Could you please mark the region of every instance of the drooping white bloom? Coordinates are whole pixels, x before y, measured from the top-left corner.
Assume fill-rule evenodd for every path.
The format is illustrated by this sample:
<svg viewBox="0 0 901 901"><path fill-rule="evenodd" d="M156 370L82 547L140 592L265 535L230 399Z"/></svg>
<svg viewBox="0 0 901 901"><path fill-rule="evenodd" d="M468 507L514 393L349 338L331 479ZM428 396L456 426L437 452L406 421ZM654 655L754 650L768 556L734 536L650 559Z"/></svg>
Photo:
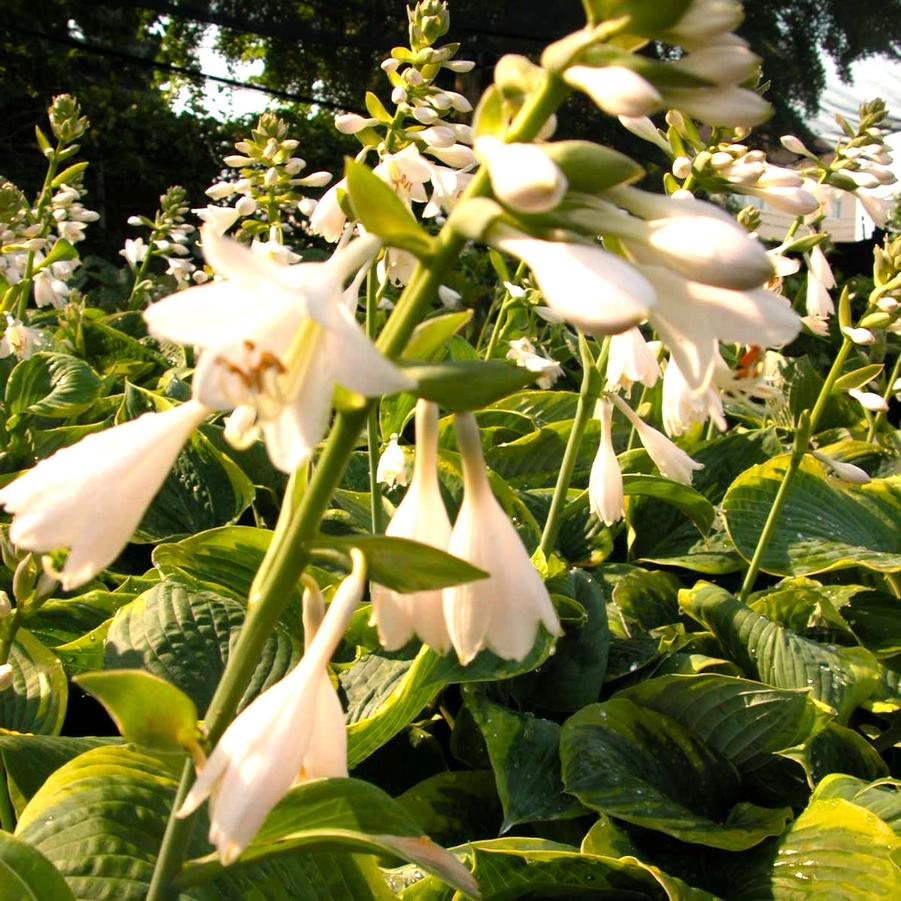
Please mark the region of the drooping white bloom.
<svg viewBox="0 0 901 901"><path fill-rule="evenodd" d="M300 661L289 674L258 696L229 725L202 769L176 816L187 817L210 797L210 842L215 845L224 866L233 863L252 839L270 811L295 782L324 777L342 777L347 775L345 723L342 708L328 677L327 667L365 588L366 562L359 550L352 549L353 570L340 584L326 614ZM305 607L316 599L308 587ZM312 625L309 614L304 621Z"/></svg>
<svg viewBox="0 0 901 901"><path fill-rule="evenodd" d="M550 388L563 373L562 367L557 361L540 355L527 337L509 341L510 349L506 356L520 366L531 372L539 374L536 382L540 388Z"/></svg>
<svg viewBox="0 0 901 901"><path fill-rule="evenodd" d="M490 135L484 135L476 139L475 150L487 167L495 195L501 202L517 210L529 213L540 213L555 208L563 198L568 186L567 179L559 168L538 145L525 143L505 143Z"/></svg>
<svg viewBox="0 0 901 901"><path fill-rule="evenodd" d="M869 474L861 468L853 464L837 460L819 451L813 450L812 454L815 458L827 466L842 480L854 484L865 484L871 481Z"/></svg>
<svg viewBox="0 0 901 901"><path fill-rule="evenodd" d="M0 342L0 359L14 354L19 359L26 360L30 358L35 351L40 349L46 342L45 336L40 330L26 326L19 320L6 313L6 320L7 324Z"/></svg>
<svg viewBox="0 0 901 901"><path fill-rule="evenodd" d="M38 307L44 307L51 306L58 309L63 307L69 294L69 288L62 280L53 277L52 273L46 269L42 269L34 275L33 284L35 300Z"/></svg>
<svg viewBox="0 0 901 901"><path fill-rule="evenodd" d="M434 404L419 399L416 409L416 447L413 478L386 531L387 536L412 539L447 551L451 536L451 526L440 492L437 470L438 409ZM451 647L451 641L445 621L441 589L401 594L374 582L371 589L372 605L372 623L377 626L381 644L388 650L395 650L405 645L415 634L441 655Z"/></svg>
<svg viewBox="0 0 901 901"><path fill-rule="evenodd" d="M847 393L856 400L864 409L870 412L888 412L888 405L883 397L875 393L862 391L853 387Z"/></svg>
<svg viewBox="0 0 901 901"><path fill-rule="evenodd" d="M662 106L663 98L657 89L643 77L629 68L618 66L592 67L577 65L567 69L564 74L564 80L571 86L586 93L598 107L611 116L642 117L654 112Z"/></svg>
<svg viewBox="0 0 901 901"><path fill-rule="evenodd" d="M701 392L695 392L686 380L674 359L669 359L664 372L662 400L662 418L666 433L673 436L678 436L685 433L693 423L703 423L710 417L721 432L727 428L721 396L712 384Z"/></svg>
<svg viewBox="0 0 901 901"><path fill-rule="evenodd" d="M718 354L718 342L722 341L767 347L786 343L796 336L801 326L799 319L784 298L761 289L749 291L734 291L690 281L668 270L659 267L645 266L640 269L657 291L658 304L650 310L648 318L669 349L682 374L693 390L700 392L710 386Z"/></svg>
<svg viewBox="0 0 901 901"><path fill-rule="evenodd" d="M511 522L493 495L486 473L476 420L470 412L455 416L456 433L462 461L464 488L463 500L450 539L447 551L490 573L488 578L445 589L443 595L444 614L451 640L461 663L465 666L485 647L503 658L520 660L526 657L534 645L540 623L555 637L563 633L548 593Z"/></svg>
<svg viewBox="0 0 901 901"><path fill-rule="evenodd" d="M32 551L48 551L68 547L69 553L62 571L56 575L66 592L86 582L114 560L128 542L192 430L202 421L209 411L195 400L160 413L149 413L110 429L88 435L76 444L61 449L0 491L0 502L14 517L9 533L12 543Z"/></svg>
<svg viewBox="0 0 901 901"><path fill-rule="evenodd" d="M120 250L119 254L123 256L132 268L136 268L145 259L149 249L145 244L143 238L139 237L135 239L126 238L124 249Z"/></svg>
<svg viewBox="0 0 901 901"><path fill-rule="evenodd" d="M595 414L600 421L600 441L598 451L592 466L589 479L588 492L591 512L608 526L622 518L624 514L624 495L622 474L612 442L612 405L608 399L602 399L597 402Z"/></svg>
<svg viewBox="0 0 901 901"><path fill-rule="evenodd" d="M645 340L638 328L633 328L611 337L606 372L607 386L612 389L620 387L629 389L634 382L639 382L649 388L655 384L659 376L660 369L656 355Z"/></svg>
<svg viewBox="0 0 901 901"><path fill-rule="evenodd" d="M691 485L693 471L703 468L703 464L699 464L664 435L642 420L629 406L624 400L616 395L612 395L612 401L629 420L635 429L641 442L663 477L685 484Z"/></svg>
<svg viewBox="0 0 901 901"><path fill-rule="evenodd" d="M512 229L495 227L490 240L494 245L524 261L530 268L549 307L565 319L590 334L613 334L631 327L646 318L655 300L655 293L648 281L623 259L595 245L545 241L529 237Z"/></svg>
<svg viewBox="0 0 901 901"><path fill-rule="evenodd" d="M193 380L193 395L204 405L216 409L253 408L273 463L288 473L309 458L326 429L335 383L368 396L393 393L411 387L409 379L377 351L341 299L344 280L360 271L376 251L379 241L369 235L348 245L325 262L283 266L232 241L205 232L203 246L207 262L227 279L192 287L158 302L144 312L152 335L203 349Z"/></svg>
<svg viewBox="0 0 901 901"><path fill-rule="evenodd" d="M379 459L377 469L377 481L391 488L397 485L406 486L409 482L409 467L403 449L399 446L397 433L392 433L385 449Z"/></svg>
<svg viewBox="0 0 901 901"><path fill-rule="evenodd" d="M440 285L438 289L438 297L443 306L452 310L460 309L462 306L462 295L457 291L445 285Z"/></svg>
<svg viewBox="0 0 901 901"><path fill-rule="evenodd" d="M884 228L895 207L895 199L892 197L882 197L864 193L863 191L858 191L854 194L860 201L869 216L877 227Z"/></svg>

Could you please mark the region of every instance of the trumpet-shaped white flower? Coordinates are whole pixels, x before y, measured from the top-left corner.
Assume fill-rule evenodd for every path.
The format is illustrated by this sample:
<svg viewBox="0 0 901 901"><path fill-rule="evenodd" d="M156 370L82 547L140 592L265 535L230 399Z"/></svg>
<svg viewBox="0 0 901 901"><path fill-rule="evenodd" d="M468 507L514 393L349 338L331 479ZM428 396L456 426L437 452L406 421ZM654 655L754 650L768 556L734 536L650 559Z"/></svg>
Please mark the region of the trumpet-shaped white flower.
<svg viewBox="0 0 901 901"><path fill-rule="evenodd" d="M202 421L209 411L195 400L161 413L149 413L110 429L90 435L50 456L0 491L0 501L14 517L9 533L12 543L35 552L69 548L69 553L61 573L55 574L66 591L83 584L115 560L130 539L192 430Z"/></svg>
<svg viewBox="0 0 901 901"><path fill-rule="evenodd" d="M608 399L602 399L597 402L595 414L600 421L600 441L598 451L590 472L588 491L591 512L608 526L622 518L624 514L624 496L622 472L612 443L612 405Z"/></svg>
<svg viewBox="0 0 901 901"><path fill-rule="evenodd" d="M659 376L660 368L655 352L644 339L640 330L636 327L611 337L606 372L607 385L611 388L621 387L629 389L636 381L650 388L655 384Z"/></svg>
<svg viewBox="0 0 901 901"><path fill-rule="evenodd" d="M413 478L385 533L389 536L412 539L444 550L448 548L451 536L451 526L440 492L437 469L438 410L434 404L419 399L416 409L416 448ZM405 645L414 634L442 655L450 648L451 642L444 616L441 589L407 593L399 593L373 582L371 590L372 604L372 624L377 626L381 644L388 650L395 650Z"/></svg>
<svg viewBox="0 0 901 901"><path fill-rule="evenodd" d="M483 135L475 141L475 151L487 167L495 195L500 201L514 209L530 213L545 212L557 206L565 195L568 185L567 179L559 168L543 151L538 145L522 143L505 143L490 135Z"/></svg>
<svg viewBox="0 0 901 901"><path fill-rule="evenodd" d="M462 664L466 665L485 647L503 658L518 660L525 658L534 645L540 623L554 636L562 634L558 618L547 591L512 524L492 493L485 468L476 420L470 412L455 416L456 433L463 466L464 495L447 551L490 573L488 578L445 589L443 595L444 614L452 643Z"/></svg>
<svg viewBox="0 0 901 901"><path fill-rule="evenodd" d="M355 548L352 552L353 572L341 583L322 622L295 669L252 701L229 725L200 772L177 815L182 818L191 814L210 797L210 842L216 846L224 866L233 863L254 836L272 808L296 781L325 777L347 776L346 737L343 710L328 677L327 666L364 591L366 572L364 556ZM315 599L315 592L307 588L305 608ZM312 626L309 614L304 621Z"/></svg>
<svg viewBox="0 0 901 901"><path fill-rule="evenodd" d="M689 281L668 270L657 267L641 267L643 275L653 284L657 292L658 303L650 312L648 318L671 352L688 384L700 393L710 385L718 355L718 340L765 347L786 343L796 336L801 326L800 320L783 298L761 289L740 292Z"/></svg>
<svg viewBox="0 0 901 901"><path fill-rule="evenodd" d="M562 368L557 361L540 355L527 337L509 341L510 349L507 354L507 358L515 361L520 366L531 372L539 374L536 382L540 388L550 388L559 376L563 374Z"/></svg>
<svg viewBox="0 0 901 901"><path fill-rule="evenodd" d="M40 349L46 342L45 336L40 330L26 326L19 320L7 313L6 318L7 325L0 340L0 358L4 358L13 354L20 359L25 360L29 359L35 351Z"/></svg>
<svg viewBox="0 0 901 901"><path fill-rule="evenodd" d="M664 435L646 423L618 395L613 395L612 400L635 428L641 442L663 477L689 485L691 484L693 471L703 468L703 464L699 464Z"/></svg>
<svg viewBox="0 0 901 901"><path fill-rule="evenodd" d="M722 400L716 388L712 385L699 392L694 391L685 378L674 359L670 359L664 371L662 401L662 417L665 431L670 435L677 436L683 434L695 423L703 423L710 417L721 432L727 428Z"/></svg>
<svg viewBox="0 0 901 901"><path fill-rule="evenodd" d="M393 433L390 437L388 444L379 459L377 469L377 482L385 484L390 488L396 485L406 486L409 482L409 467L403 449L399 446L397 433Z"/></svg>
<svg viewBox="0 0 901 901"><path fill-rule="evenodd" d="M213 268L228 278L193 287L153 304L144 314L152 335L204 349L194 375L193 394L202 404L215 409L252 408L255 412L254 427L261 430L274 465L289 473L310 456L326 430L335 383L367 396L392 393L411 387L409 379L375 349L341 298L344 279L359 272L378 248L378 240L369 236L353 242L324 262L283 266L228 239L204 233L204 254Z"/></svg>
<svg viewBox="0 0 901 901"><path fill-rule="evenodd" d="M639 74L628 68L617 66L593 67L578 65L567 69L564 74L564 80L571 86L586 93L598 107L611 116L642 117L658 110L663 105L663 98L656 88Z"/></svg>
<svg viewBox="0 0 901 901"><path fill-rule="evenodd" d="M201 220L205 225L204 234L205 238L214 233L220 236L227 232L244 214L239 209L227 206L219 206L209 205L205 207L192 210ZM245 200L249 198L241 198Z"/></svg>
<svg viewBox="0 0 901 901"><path fill-rule="evenodd" d="M646 318L650 308L655 302L655 292L647 280L625 261L595 245L545 241L529 237L512 229L495 226L491 240L494 245L524 261L530 268L549 307L556 313L589 334L612 334L626 330Z"/></svg>
<svg viewBox="0 0 901 901"><path fill-rule="evenodd" d="M123 256L132 268L137 268L140 264L145 259L149 249L142 238L140 237L134 239L126 238L124 249L120 250L119 254Z"/></svg>

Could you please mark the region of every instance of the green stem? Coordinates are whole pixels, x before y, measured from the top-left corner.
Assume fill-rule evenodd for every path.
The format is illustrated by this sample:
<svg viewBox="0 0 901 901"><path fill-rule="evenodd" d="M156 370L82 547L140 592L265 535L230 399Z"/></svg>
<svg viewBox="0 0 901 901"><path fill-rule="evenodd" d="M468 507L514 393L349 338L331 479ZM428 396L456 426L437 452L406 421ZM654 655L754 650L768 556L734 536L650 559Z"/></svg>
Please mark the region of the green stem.
<svg viewBox="0 0 901 901"><path fill-rule="evenodd" d="M883 399L887 405L893 393L893 386L899 377L901 377L901 354L899 354L889 377L887 385L883 394ZM886 411L880 411L876 415L869 428L866 439L868 442L872 442L879 430L885 422L887 415Z"/></svg>
<svg viewBox="0 0 901 901"><path fill-rule="evenodd" d="M367 417L367 442L369 469L371 532L377 535L384 530L382 500L382 496L377 477L378 458L380 446L379 423L379 404L372 404ZM366 286L366 333L370 339L376 338L378 300L381 290L377 284L376 266L374 262L367 275Z"/></svg>
<svg viewBox="0 0 901 901"><path fill-rule="evenodd" d="M209 747L214 746L232 719L261 656L262 649L274 629L308 561L310 547L329 502L342 477L374 401L369 401L363 407L338 413L312 477L296 510L282 529L277 529L249 594L247 616L205 717ZM420 261L377 342L377 347L390 358L401 354L416 325L425 316L446 273L457 259L467 239L452 227L453 214L436 239L434 250L427 262ZM174 805L146 901L162 901L171 897L170 887L184 860L194 817L176 820ZM550 76L539 91L530 97L507 132L508 141L531 141L566 95L567 89L558 76ZM463 198L486 195L491 184L484 168L474 176ZM191 782L184 774L182 784ZM186 764L185 774L190 773L190 764Z"/></svg>
<svg viewBox="0 0 901 901"><path fill-rule="evenodd" d="M568 492L586 428L601 390L609 345L609 339L605 339L599 360L595 363L585 337L579 332L579 345L583 374L576 411L542 535L539 547L546 558L553 552L562 522L562 514L566 505Z"/></svg>
<svg viewBox="0 0 901 901"><path fill-rule="evenodd" d="M764 555L782 509L787 498L791 483L804 455L808 450L810 436L815 433L832 391L853 346L853 343L846 335L821 389L816 402L808 417L804 412L795 435L795 444L790 462L783 475L782 481L759 538L741 588L739 597L742 602L746 602L755 582Z"/></svg>

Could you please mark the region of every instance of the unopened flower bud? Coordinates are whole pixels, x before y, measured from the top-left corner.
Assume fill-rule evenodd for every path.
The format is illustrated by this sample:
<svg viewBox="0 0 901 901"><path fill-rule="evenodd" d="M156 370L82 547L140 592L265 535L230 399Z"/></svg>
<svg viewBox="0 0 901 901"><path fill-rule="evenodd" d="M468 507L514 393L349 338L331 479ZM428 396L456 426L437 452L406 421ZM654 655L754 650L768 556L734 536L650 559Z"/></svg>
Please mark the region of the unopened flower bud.
<svg viewBox="0 0 901 901"><path fill-rule="evenodd" d="M819 451L813 451L812 454L815 458L827 466L842 480L854 484L865 484L870 482L871 478L863 469L855 465L837 460Z"/></svg>
<svg viewBox="0 0 901 901"><path fill-rule="evenodd" d="M688 157L680 156L673 161L672 168L672 172L675 177L683 180L691 174L692 168L692 162Z"/></svg>
<svg viewBox="0 0 901 901"><path fill-rule="evenodd" d="M870 412L886 412L888 408L887 402L879 395L872 392L866 392L852 388L848 392L851 397L858 401L864 409Z"/></svg>
<svg viewBox="0 0 901 901"><path fill-rule="evenodd" d="M852 342L858 345L871 345L875 343L875 337L872 332L867 329L862 327L856 328L846 326L841 328L842 333L848 337Z"/></svg>
<svg viewBox="0 0 901 901"><path fill-rule="evenodd" d="M244 196L238 200L235 206L235 209L242 217L251 215L257 209L257 202L251 197Z"/></svg>
<svg viewBox="0 0 901 901"><path fill-rule="evenodd" d="M12 605L8 595L5 591L0 591L0 620L2 620L9 616L12 611Z"/></svg>
<svg viewBox="0 0 901 901"><path fill-rule="evenodd" d="M12 685L13 677L13 669L11 664L8 663L0 665L0 691L6 690Z"/></svg>

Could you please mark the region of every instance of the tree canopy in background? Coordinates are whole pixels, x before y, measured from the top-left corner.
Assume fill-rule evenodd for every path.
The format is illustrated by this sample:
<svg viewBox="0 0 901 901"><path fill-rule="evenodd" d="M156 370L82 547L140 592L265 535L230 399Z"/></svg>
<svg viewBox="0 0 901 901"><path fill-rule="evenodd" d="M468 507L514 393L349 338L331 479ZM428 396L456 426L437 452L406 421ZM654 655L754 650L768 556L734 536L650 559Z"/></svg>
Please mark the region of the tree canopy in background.
<svg viewBox="0 0 901 901"><path fill-rule="evenodd" d="M215 173L224 143L241 128L207 117L198 101L203 84L200 45L207 28L217 26L216 46L231 62L261 58L266 68L254 81L271 92L271 98L301 140L305 157L316 165L356 146L330 129L333 108L359 109L366 89L385 94L385 82L376 66L389 48L404 41L402 0L257 0L253 3L233 0L6 0L0 13L0 114L5 125L0 136L0 173L28 189L32 165L20 147L34 144L32 128L55 93L76 93L93 125L84 152L92 162L89 181L93 202L109 225L105 233L118 240L116 230L133 211L151 212L163 187L178 180L195 200ZM901 56L901 31L885 26L901 20L901 0L864 0L850 5L842 0L750 0L740 32L762 58L776 116L761 134L805 133L799 118L815 111L825 83L824 52L844 75L854 61L873 55ZM454 0L451 39L462 43L461 55L478 63L473 73L458 77L457 88L475 98L490 79L495 60L509 51L535 57L547 42L578 27L585 18L576 0L549 5L545 0L485 4L484 0ZM631 135L617 134L578 97L562 112L560 133L619 142L628 152ZM189 112L174 113L164 87L193 85L195 102Z"/></svg>

